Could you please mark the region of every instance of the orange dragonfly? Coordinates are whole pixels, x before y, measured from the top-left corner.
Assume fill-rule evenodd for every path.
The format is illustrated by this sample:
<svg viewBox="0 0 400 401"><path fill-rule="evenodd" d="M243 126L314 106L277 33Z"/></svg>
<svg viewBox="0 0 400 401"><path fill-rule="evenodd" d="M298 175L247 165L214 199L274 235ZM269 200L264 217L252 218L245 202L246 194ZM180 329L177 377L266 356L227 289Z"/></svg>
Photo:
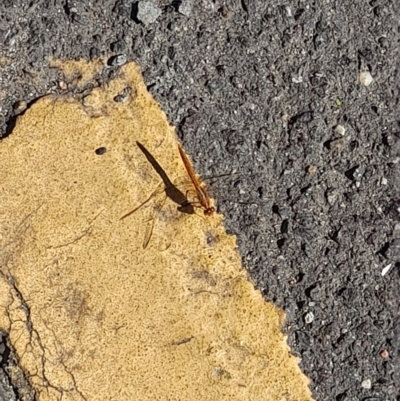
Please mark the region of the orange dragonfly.
<svg viewBox="0 0 400 401"><path fill-rule="evenodd" d="M189 159L180 145L178 145L179 152L188 174L192 182L196 192L197 196L198 202L203 210L204 215L209 216L213 215L216 209L212 206L210 198L207 192L205 187L200 183L197 177L191 164Z"/></svg>

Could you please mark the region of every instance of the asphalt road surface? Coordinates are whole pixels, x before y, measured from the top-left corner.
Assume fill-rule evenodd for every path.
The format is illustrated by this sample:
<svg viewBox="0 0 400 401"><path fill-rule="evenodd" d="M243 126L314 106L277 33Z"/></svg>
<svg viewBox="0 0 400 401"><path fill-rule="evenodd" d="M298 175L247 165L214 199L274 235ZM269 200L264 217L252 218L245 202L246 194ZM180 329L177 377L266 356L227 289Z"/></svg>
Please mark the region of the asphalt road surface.
<svg viewBox="0 0 400 401"><path fill-rule="evenodd" d="M15 118L40 96L63 91L58 70L49 67L49 57L61 59L107 57L110 67L99 83L111 78L123 62L133 60L140 65L148 88L176 127L187 152L193 156L196 169L208 180L219 211L226 216L225 228L237 236L243 263L265 298L284 308L287 314L286 330L292 352L301 358L301 368L311 380L311 389L316 400L343 401L363 400L376 401L399 400L399 300L400 292L399 255L400 239L398 173L400 154L398 47L399 43L399 8L394 0L319 1L207 0L98 1L94 2L3 0L0 4L0 135L12 135ZM28 400L32 394L17 391L24 384L12 382L9 366L16 363L4 333L1 351L0 398Z"/></svg>

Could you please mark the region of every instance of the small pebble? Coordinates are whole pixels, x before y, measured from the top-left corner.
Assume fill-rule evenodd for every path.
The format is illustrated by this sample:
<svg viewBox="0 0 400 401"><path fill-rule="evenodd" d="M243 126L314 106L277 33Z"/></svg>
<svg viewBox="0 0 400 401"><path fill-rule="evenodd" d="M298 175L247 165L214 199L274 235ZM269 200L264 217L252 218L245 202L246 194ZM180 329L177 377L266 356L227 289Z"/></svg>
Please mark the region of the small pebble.
<svg viewBox="0 0 400 401"><path fill-rule="evenodd" d="M385 359L389 357L389 354L387 350L385 349L384 349L380 351L380 356Z"/></svg>
<svg viewBox="0 0 400 401"><path fill-rule="evenodd" d="M342 126L341 125L337 125L334 130L335 130L336 133L342 136L346 135L345 134L346 129Z"/></svg>
<svg viewBox="0 0 400 401"><path fill-rule="evenodd" d="M68 88L67 82L66 84L64 81L59 81L58 84L60 88L60 89L65 90L69 89Z"/></svg>
<svg viewBox="0 0 400 401"><path fill-rule="evenodd" d="M384 277L390 270L392 266L391 262L390 264L389 264L382 269L381 276Z"/></svg>
<svg viewBox="0 0 400 401"><path fill-rule="evenodd" d="M21 101L16 102L13 107L13 108L15 115L17 115L21 113L26 110L27 106L27 102L25 100L21 100Z"/></svg>
<svg viewBox="0 0 400 401"><path fill-rule="evenodd" d="M114 97L114 101L120 103L126 102L130 97L132 92L132 88L130 87L126 87L116 96Z"/></svg>
<svg viewBox="0 0 400 401"><path fill-rule="evenodd" d="M371 387L371 380L369 379L365 379L367 380L363 380L361 384L361 387L365 389L370 389Z"/></svg>
<svg viewBox="0 0 400 401"><path fill-rule="evenodd" d="M112 66L121 66L125 64L127 60L125 55L119 55L111 57L108 61L108 64Z"/></svg>
<svg viewBox="0 0 400 401"><path fill-rule="evenodd" d="M360 82L362 85L367 87L368 86L372 83L373 79L369 71L365 71L360 73L359 78Z"/></svg>
<svg viewBox="0 0 400 401"><path fill-rule="evenodd" d="M309 324L313 322L314 318L314 314L312 312L308 312L305 316L305 318L304 319L306 324Z"/></svg>
<svg viewBox="0 0 400 401"><path fill-rule="evenodd" d="M179 13L188 17L189 16L190 16L192 9L192 1L190 0L183 0L181 4L179 4L178 9Z"/></svg>
<svg viewBox="0 0 400 401"><path fill-rule="evenodd" d="M317 170L317 166L313 165L310 165L308 168L308 173L311 175L315 174Z"/></svg>
<svg viewBox="0 0 400 401"><path fill-rule="evenodd" d="M215 237L211 232L207 232L206 239L207 245L212 246L214 246L216 242L216 238Z"/></svg>
<svg viewBox="0 0 400 401"><path fill-rule="evenodd" d="M143 0L138 3L138 6L137 19L142 22L146 26L152 23L154 23L161 14L161 11L157 5L151 1L145 0Z"/></svg>
<svg viewBox="0 0 400 401"><path fill-rule="evenodd" d="M82 105L85 107L90 107L91 105L91 97L92 96L88 95L84 97L83 97L81 101Z"/></svg>
<svg viewBox="0 0 400 401"><path fill-rule="evenodd" d="M286 5L285 8L286 14L288 17L292 17L292 12L290 7Z"/></svg>
<svg viewBox="0 0 400 401"><path fill-rule="evenodd" d="M383 177L382 176L381 183L381 184L386 186L388 183L388 182L387 178Z"/></svg>

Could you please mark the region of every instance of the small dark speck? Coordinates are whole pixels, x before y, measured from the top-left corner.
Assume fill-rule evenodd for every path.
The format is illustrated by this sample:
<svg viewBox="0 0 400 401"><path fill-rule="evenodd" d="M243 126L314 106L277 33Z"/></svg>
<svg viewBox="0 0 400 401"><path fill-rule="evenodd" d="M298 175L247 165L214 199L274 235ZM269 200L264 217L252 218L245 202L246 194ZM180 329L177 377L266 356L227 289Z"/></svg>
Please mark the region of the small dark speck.
<svg viewBox="0 0 400 401"><path fill-rule="evenodd" d="M285 238L280 238L277 242L278 249L279 247L280 249L284 246L285 242Z"/></svg>
<svg viewBox="0 0 400 401"><path fill-rule="evenodd" d="M101 147L97 149L96 148L95 153L98 155L104 155L106 153L107 149L105 147Z"/></svg>
<svg viewBox="0 0 400 401"><path fill-rule="evenodd" d="M228 16L228 8L227 10L226 6L223 6L219 8L218 11L221 15L222 17L227 18Z"/></svg>
<svg viewBox="0 0 400 401"><path fill-rule="evenodd" d="M288 230L289 223L287 219L286 219L282 221L280 230L281 232L281 234L285 234L289 231Z"/></svg>

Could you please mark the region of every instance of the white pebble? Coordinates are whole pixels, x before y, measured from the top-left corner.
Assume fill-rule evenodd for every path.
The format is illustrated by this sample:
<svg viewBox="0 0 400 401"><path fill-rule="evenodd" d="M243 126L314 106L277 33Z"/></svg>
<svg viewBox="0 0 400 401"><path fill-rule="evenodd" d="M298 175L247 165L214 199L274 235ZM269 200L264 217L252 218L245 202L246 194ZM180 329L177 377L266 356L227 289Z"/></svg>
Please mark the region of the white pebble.
<svg viewBox="0 0 400 401"><path fill-rule="evenodd" d="M361 387L365 389L370 389L371 387L371 380L369 379L365 379L367 380L363 380L361 384Z"/></svg>
<svg viewBox="0 0 400 401"><path fill-rule="evenodd" d="M373 79L369 71L363 71L365 72L361 72L359 76L360 83L364 86L368 86L372 83Z"/></svg>
<svg viewBox="0 0 400 401"><path fill-rule="evenodd" d="M312 323L314 319L314 314L312 312L308 312L305 316L305 323L308 324Z"/></svg>
<svg viewBox="0 0 400 401"><path fill-rule="evenodd" d="M300 75L293 75L292 77L292 81L293 83L297 83L298 84L303 82L303 77Z"/></svg>
<svg viewBox="0 0 400 401"><path fill-rule="evenodd" d="M391 262L390 264L389 264L383 268L382 272L381 273L382 277L383 277L388 273L392 266Z"/></svg>
<svg viewBox="0 0 400 401"><path fill-rule="evenodd" d="M335 132L340 135L342 136L346 135L345 134L346 129L342 126L341 125L337 125L335 128Z"/></svg>
<svg viewBox="0 0 400 401"><path fill-rule="evenodd" d="M382 176L381 183L381 184L386 186L388 182L387 178L383 177Z"/></svg>

